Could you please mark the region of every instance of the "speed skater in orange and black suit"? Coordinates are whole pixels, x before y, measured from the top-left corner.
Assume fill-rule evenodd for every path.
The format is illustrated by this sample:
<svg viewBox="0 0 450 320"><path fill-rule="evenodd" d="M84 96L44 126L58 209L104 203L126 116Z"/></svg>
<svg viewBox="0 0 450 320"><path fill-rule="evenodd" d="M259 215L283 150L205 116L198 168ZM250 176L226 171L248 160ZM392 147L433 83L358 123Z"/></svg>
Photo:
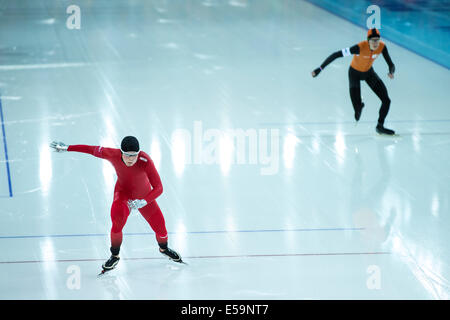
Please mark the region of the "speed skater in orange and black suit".
<svg viewBox="0 0 450 320"><path fill-rule="evenodd" d="M355 121L359 121L364 104L361 99L360 81L364 80L380 99L382 103L379 113L378 123L375 130L380 134L395 135L394 131L384 127L385 119L389 111L391 101L388 95L387 89L383 82L375 72L372 65L381 52L389 67L389 71L388 76L392 79L394 78L395 66L390 57L386 46L384 42L380 41L380 32L375 28L368 30L367 40L359 43L349 48L343 49L332 54L323 62L321 66L312 72L312 76L315 77L329 64L338 58L346 56L353 55L353 59L348 71L349 79L350 95L354 110Z"/></svg>

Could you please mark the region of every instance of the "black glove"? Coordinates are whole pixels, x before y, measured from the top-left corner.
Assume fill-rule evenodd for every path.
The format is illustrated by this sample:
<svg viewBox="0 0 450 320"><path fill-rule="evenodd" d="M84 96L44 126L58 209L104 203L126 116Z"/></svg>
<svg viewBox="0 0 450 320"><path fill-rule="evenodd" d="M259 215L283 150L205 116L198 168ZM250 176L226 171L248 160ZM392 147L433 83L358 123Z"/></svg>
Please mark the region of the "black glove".
<svg viewBox="0 0 450 320"><path fill-rule="evenodd" d="M389 68L389 72L390 74L394 74L395 72L395 65L392 64Z"/></svg>
<svg viewBox="0 0 450 320"><path fill-rule="evenodd" d="M312 76L315 77L320 73L322 69L319 67L320 68L316 68L313 72Z"/></svg>

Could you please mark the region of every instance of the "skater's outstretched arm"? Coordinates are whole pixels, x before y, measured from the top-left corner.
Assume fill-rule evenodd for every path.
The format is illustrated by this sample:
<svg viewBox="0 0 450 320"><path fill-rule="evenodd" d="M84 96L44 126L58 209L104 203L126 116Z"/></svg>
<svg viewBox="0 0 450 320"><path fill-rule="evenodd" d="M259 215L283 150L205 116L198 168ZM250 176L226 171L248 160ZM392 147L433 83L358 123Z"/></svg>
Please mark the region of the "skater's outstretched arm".
<svg viewBox="0 0 450 320"><path fill-rule="evenodd" d="M385 45L382 51L383 56L389 67L389 71L388 75L392 80L393 76L394 78L395 66L392 61L388 52L386 45Z"/></svg>
<svg viewBox="0 0 450 320"><path fill-rule="evenodd" d="M339 51L336 51L326 58L319 68L317 68L313 71L312 72L312 76L315 77L329 64L335 60L335 59L354 54L359 54L360 50L359 46L357 44L353 46L352 47L343 49Z"/></svg>
<svg viewBox="0 0 450 320"><path fill-rule="evenodd" d="M107 159L110 152L111 148L105 148L100 146L78 145L67 145L62 142L58 142L54 141L49 146L57 152L80 152L90 154L97 157L104 159Z"/></svg>

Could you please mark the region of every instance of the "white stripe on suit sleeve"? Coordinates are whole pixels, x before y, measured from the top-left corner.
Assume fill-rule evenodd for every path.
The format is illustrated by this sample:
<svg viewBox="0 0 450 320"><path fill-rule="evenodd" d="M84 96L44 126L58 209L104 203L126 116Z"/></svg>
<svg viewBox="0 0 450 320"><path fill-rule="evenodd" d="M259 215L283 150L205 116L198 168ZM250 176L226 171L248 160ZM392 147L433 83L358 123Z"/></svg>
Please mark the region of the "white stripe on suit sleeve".
<svg viewBox="0 0 450 320"><path fill-rule="evenodd" d="M350 48L348 47L343 49L342 50L343 56L346 57L344 56L349 56L351 55L350 50Z"/></svg>

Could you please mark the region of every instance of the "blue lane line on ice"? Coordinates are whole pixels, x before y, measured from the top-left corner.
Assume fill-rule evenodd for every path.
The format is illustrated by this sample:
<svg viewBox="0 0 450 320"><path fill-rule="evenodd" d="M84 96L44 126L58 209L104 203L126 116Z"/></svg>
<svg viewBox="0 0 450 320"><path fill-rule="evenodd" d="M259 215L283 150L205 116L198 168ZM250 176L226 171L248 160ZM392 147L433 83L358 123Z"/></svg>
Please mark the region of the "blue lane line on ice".
<svg viewBox="0 0 450 320"><path fill-rule="evenodd" d="M8 154L7 147L6 136L4 122L3 110L2 108L1 95L0 97L0 117L2 130L3 138L4 149L6 164L7 173L9 192L9 197L13 197L12 191L12 187L10 171Z"/></svg>
<svg viewBox="0 0 450 320"><path fill-rule="evenodd" d="M203 231L181 232L167 232L170 234L209 234L232 233L241 233L274 232L300 232L323 231L358 231L365 230L365 228L306 228L304 229L278 229L256 230L235 230ZM96 234L79 234L45 235L28 235L6 236L0 236L0 239L18 239L41 238L56 238L79 237L94 237L109 236L109 233L100 233ZM124 233L125 236L155 235L153 232L146 232L144 233Z"/></svg>

